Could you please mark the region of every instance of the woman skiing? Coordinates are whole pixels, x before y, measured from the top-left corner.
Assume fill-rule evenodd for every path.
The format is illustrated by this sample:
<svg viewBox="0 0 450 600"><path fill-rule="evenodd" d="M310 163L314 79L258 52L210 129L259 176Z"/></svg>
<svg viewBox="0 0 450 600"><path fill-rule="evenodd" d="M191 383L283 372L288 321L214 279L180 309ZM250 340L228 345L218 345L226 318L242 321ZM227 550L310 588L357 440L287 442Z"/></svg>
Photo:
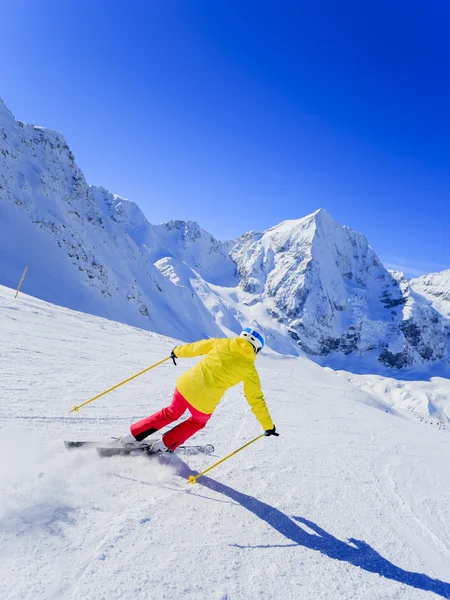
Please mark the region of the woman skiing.
<svg viewBox="0 0 450 600"><path fill-rule="evenodd" d="M121 443L126 446L134 445L138 446L145 438L178 419L188 410L190 414L189 418L164 434L161 440L154 442L151 446L151 452L171 452L206 425L226 390L241 382L244 384L244 393L255 416L265 431L265 435L279 435L276 431L265 402L260 383L259 377L254 364L256 356L265 345L264 337L255 330L248 327L242 331L239 337L232 338L208 339L176 347L171 354L171 358L189 358L205 355L201 361L178 378L172 401L170 405L142 420L131 425L129 434L121 439Z"/></svg>

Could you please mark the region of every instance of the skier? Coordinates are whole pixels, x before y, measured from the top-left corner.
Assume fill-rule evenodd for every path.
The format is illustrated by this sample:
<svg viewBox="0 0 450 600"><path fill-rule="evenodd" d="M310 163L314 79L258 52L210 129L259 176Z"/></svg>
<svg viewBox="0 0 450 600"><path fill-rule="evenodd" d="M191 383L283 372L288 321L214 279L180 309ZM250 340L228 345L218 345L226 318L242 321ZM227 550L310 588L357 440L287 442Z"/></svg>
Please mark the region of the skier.
<svg viewBox="0 0 450 600"><path fill-rule="evenodd" d="M244 392L254 414L265 431L265 436L278 435L267 408L261 388L259 377L254 364L256 356L265 345L264 337L255 330L248 327L236 338L207 339L174 348L171 354L172 359L205 356L201 361L178 378L171 404L150 416L130 426L131 433L120 439L124 446L137 445L150 435L178 419L188 410L191 414L189 418L164 434L161 440L151 444L151 452L171 452L205 426L227 389L241 382L244 384Z"/></svg>

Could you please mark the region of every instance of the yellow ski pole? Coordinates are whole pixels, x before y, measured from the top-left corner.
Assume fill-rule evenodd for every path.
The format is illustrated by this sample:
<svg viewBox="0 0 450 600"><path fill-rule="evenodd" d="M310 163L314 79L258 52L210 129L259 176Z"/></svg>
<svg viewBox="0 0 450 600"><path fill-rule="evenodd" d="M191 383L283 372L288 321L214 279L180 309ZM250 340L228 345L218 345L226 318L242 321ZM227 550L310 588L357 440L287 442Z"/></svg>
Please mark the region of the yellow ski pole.
<svg viewBox="0 0 450 600"><path fill-rule="evenodd" d="M192 475L188 478L188 483L195 484L198 478L202 476L217 466L247 447L261 438L264 437L264 434L261 434L235 451L214 464L210 467L196 476Z"/></svg>
<svg viewBox="0 0 450 600"><path fill-rule="evenodd" d="M131 377L109 389L78 406L74 406L74 408L68 412L70 413L74 412L78 412L80 408L88 404L101 397L114 390L137 377L154 368L158 366L171 358L171 356L169 356L155 364L145 369Z"/></svg>

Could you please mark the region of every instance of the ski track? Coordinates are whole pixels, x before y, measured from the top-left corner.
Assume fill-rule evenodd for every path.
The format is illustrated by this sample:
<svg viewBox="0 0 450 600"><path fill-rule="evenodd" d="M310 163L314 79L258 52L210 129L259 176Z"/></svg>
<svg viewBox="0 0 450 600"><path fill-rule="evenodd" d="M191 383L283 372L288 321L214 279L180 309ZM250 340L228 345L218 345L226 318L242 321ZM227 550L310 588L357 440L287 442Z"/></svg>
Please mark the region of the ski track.
<svg viewBox="0 0 450 600"><path fill-rule="evenodd" d="M117 600L122 599L301 600L408 600L450 598L450 475L447 468L450 454L449 433L425 426L400 409L397 416L386 413L381 400L344 378L305 359L257 358L263 386L280 438L264 438L190 486L185 482L190 473L201 471L261 432L238 387L228 392L207 427L196 436L195 443L214 443L217 456L169 456L169 465L154 457L99 459L93 448L67 452L62 439L107 438L125 433L129 423L161 407L170 399L177 375L194 362L182 360L177 368L167 363L80 410L78 415L68 410L166 356L174 344L173 340L46 304L27 297L14 302L6 289L0 287L0 358L4 367L0 387L0 447L5 458L0 464L0 598L7 600ZM420 381L414 392L420 397Z"/></svg>

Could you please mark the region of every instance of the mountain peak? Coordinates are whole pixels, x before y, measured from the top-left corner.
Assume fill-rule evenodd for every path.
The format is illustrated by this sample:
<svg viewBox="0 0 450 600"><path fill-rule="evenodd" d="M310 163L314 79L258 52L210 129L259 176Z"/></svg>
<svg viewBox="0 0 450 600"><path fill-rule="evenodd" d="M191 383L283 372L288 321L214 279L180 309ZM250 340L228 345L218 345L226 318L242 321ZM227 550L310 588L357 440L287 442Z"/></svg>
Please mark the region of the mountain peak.
<svg viewBox="0 0 450 600"><path fill-rule="evenodd" d="M272 232L276 235L289 235L299 231L303 231L320 227L333 228L331 229L344 228L334 218L334 217L323 208L320 208L315 211L299 219L291 219L283 221L265 231L263 235L268 234Z"/></svg>
<svg viewBox="0 0 450 600"><path fill-rule="evenodd" d="M235 285L235 266L229 254L230 246L229 242L220 242L204 229L195 221L172 220L152 227L162 244L167 250L166 256L176 256L202 276L205 280L214 283L227 282L228 285Z"/></svg>
<svg viewBox="0 0 450 600"><path fill-rule="evenodd" d="M176 230L181 232L184 237L197 237L206 232L201 228L197 221L186 220L171 220L160 225L168 231Z"/></svg>
<svg viewBox="0 0 450 600"><path fill-rule="evenodd" d="M311 219L316 225L316 227L323 227L334 230L339 229L343 229L343 227L329 212L322 208L321 208L304 218Z"/></svg>
<svg viewBox="0 0 450 600"><path fill-rule="evenodd" d="M258 236L242 238L232 252L241 278L240 285L245 294L247 306L258 306L259 315L264 304L270 317L286 328L289 335L306 353L320 357L339 352L345 355L355 352L363 353L377 351L379 361L386 365L399 367L430 359L437 360L443 356L444 338L438 316L424 306L420 298L410 297L407 284L396 280L383 266L363 234L341 225L325 209L319 209L302 219L283 222ZM411 315L418 315L417 324ZM433 336L434 346L429 342Z"/></svg>
<svg viewBox="0 0 450 600"><path fill-rule="evenodd" d="M319 219L321 218L325 218L335 220L326 209L322 208L320 208L309 215Z"/></svg>
<svg viewBox="0 0 450 600"><path fill-rule="evenodd" d="M14 116L8 108L0 96L0 126L5 128L5 129L15 125L21 125L17 122L16 124Z"/></svg>

